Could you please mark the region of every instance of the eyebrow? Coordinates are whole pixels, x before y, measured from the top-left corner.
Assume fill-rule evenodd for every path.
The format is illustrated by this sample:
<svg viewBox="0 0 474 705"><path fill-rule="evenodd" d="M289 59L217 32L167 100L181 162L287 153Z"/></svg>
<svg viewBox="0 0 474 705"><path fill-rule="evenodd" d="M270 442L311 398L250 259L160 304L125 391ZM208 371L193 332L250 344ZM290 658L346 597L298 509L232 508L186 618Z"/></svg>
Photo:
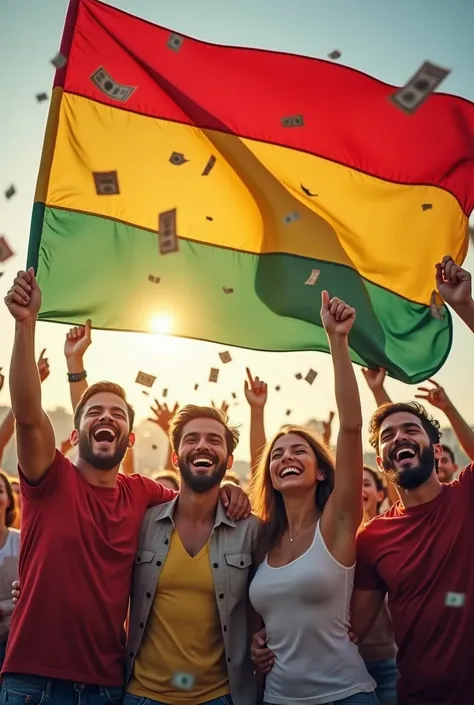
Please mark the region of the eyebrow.
<svg viewBox="0 0 474 705"><path fill-rule="evenodd" d="M101 405L93 405L89 407L88 407L87 411L91 411L92 410L96 411L100 411L104 410L105 407ZM118 406L114 406L110 409L113 411L118 411L126 415L125 411L122 407Z"/></svg>
<svg viewBox="0 0 474 705"><path fill-rule="evenodd" d="M407 429L412 427L415 428L422 430L422 426L416 422L412 421L413 422L406 422L399 425L394 424L386 427L382 430L381 431L381 435L382 435L388 431L392 431L397 428Z"/></svg>
<svg viewBox="0 0 474 705"><path fill-rule="evenodd" d="M224 438L219 434L212 432L214 433L210 433L204 434L206 438L215 439L216 439L220 440L224 442ZM189 439L195 437L197 438L200 434L197 432L190 432L186 434L185 434L183 438L183 440Z"/></svg>
<svg viewBox="0 0 474 705"><path fill-rule="evenodd" d="M293 450L299 448L304 448L302 449L308 450L308 447L303 443L297 443L293 444L289 447ZM279 447L272 450L272 454L277 451L283 450L283 448Z"/></svg>

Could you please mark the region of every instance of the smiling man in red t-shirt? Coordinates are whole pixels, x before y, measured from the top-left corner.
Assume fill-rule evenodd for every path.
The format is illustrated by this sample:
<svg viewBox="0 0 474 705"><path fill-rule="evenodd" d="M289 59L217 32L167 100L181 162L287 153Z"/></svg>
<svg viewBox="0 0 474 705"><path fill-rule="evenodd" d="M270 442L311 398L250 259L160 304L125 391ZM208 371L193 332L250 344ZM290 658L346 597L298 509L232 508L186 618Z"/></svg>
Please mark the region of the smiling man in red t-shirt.
<svg viewBox="0 0 474 705"><path fill-rule="evenodd" d="M387 403L378 408L370 421L371 443L378 453L377 463L397 488L400 499L391 509L368 523L359 534L357 544L357 562L352 607L352 629L362 641L371 627L387 593L398 650L397 660L400 676L398 685L399 705L471 705L474 701L472 658L474 651L474 574L473 548L474 528L474 463L467 467L452 484L441 484L436 473L437 465L444 451L440 443L439 424L429 417L423 407L415 403L403 404ZM474 332L474 302L471 295L471 276L446 256L437 267L437 284L440 293Z"/></svg>
<svg viewBox="0 0 474 705"><path fill-rule="evenodd" d="M41 391L34 353L35 325L41 302L41 293L32 269L19 273L4 300L16 323L10 374L11 403L16 422L17 448L22 496L22 541L19 571L22 595L14 612L4 668L1 702L47 702L53 705L74 705L82 693L90 705L121 702L123 693L125 644L124 622L126 618L132 569L142 519L148 507L171 500L176 494L142 475L118 475L120 464L128 448L134 445L133 425L134 413L121 387L107 381L93 385L86 390L76 408L71 443L78 448L78 460L75 466L56 449L52 425L41 405ZM230 512L233 519L248 515L249 507L238 502L237 512ZM235 509L235 496L223 502ZM236 486L229 495L244 494Z"/></svg>

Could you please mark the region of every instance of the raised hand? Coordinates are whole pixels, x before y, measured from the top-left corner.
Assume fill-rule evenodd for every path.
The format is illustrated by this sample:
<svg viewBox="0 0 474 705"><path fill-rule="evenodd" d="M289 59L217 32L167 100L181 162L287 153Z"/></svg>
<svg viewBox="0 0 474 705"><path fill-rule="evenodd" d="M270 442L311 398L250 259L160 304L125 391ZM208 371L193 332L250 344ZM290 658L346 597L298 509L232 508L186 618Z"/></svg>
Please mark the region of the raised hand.
<svg viewBox="0 0 474 705"><path fill-rule="evenodd" d="M354 308L350 307L343 301L336 297L330 298L328 292L324 290L321 297L322 304L321 307L321 320L328 336L341 337L347 337L354 323L356 313Z"/></svg>
<svg viewBox="0 0 474 705"><path fill-rule="evenodd" d="M415 398L427 401L440 410L445 411L452 406L452 404L443 387L442 387L432 379L426 380L434 386L430 388L426 387L418 387L418 392L422 393L415 395Z"/></svg>
<svg viewBox="0 0 474 705"><path fill-rule="evenodd" d="M70 329L66 336L64 351L65 359L71 359L78 358L82 359L86 351L91 344L91 321L90 319L86 321L85 326L77 326Z"/></svg>
<svg viewBox="0 0 474 705"><path fill-rule="evenodd" d="M49 377L50 371L49 363L48 358L44 357L47 349L43 349L41 353L37 363L39 376L42 383Z"/></svg>
<svg viewBox="0 0 474 705"><path fill-rule="evenodd" d="M436 282L439 293L446 303L450 304L454 308L467 305L472 301L472 297L471 276L469 272L456 264L451 256L445 256L442 261L436 265Z"/></svg>
<svg viewBox="0 0 474 705"><path fill-rule="evenodd" d="M155 407L151 406L151 410L153 413L154 417L147 420L152 422L159 426L167 435L168 433L169 427L171 420L177 411L179 407L178 401L172 410L169 409L166 403L160 404L156 398L155 401Z"/></svg>
<svg viewBox="0 0 474 705"><path fill-rule="evenodd" d="M41 306L41 292L35 277L34 269L31 266L28 271L20 270L15 278L12 286L7 293L4 299L6 305L11 314L16 321L21 322L29 320L36 320L39 311Z"/></svg>
<svg viewBox="0 0 474 705"><path fill-rule="evenodd" d="M382 368L370 369L366 368L362 368L362 372L369 388L373 391L381 389L385 386L384 385L386 374L386 370Z"/></svg>
<svg viewBox="0 0 474 705"><path fill-rule="evenodd" d="M259 379L259 377L253 378L249 368L246 368L247 378L244 384L244 391L246 399L251 408L263 408L267 401L267 384Z"/></svg>

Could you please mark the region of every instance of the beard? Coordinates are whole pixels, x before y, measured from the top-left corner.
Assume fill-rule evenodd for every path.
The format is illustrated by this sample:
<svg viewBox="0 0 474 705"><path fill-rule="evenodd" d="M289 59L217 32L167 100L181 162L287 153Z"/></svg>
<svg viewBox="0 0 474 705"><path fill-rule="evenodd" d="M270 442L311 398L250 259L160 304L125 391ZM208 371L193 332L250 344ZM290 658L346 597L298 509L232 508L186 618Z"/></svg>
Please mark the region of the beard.
<svg viewBox="0 0 474 705"><path fill-rule="evenodd" d="M388 479L396 486L401 489L408 490L416 489L426 482L435 468L434 448L431 444L429 447L425 448L420 452L419 446L417 449L419 456L419 461L418 465L404 468L397 468L392 460L389 458L384 459L384 471Z"/></svg>
<svg viewBox="0 0 474 705"><path fill-rule="evenodd" d="M227 461L218 462L218 458L214 455L214 460L216 464L215 468L211 474L199 476L193 473L188 464L188 458L184 459L179 458L178 463L182 481L195 493L200 494L207 492L212 489L217 485L220 485L227 471Z"/></svg>
<svg viewBox="0 0 474 705"><path fill-rule="evenodd" d="M93 452L89 438L87 434L81 434L78 447L79 453L79 457L90 465L95 469L109 471L117 467L122 461L128 447L128 437L119 438L116 444L116 451L111 455L106 455L97 454Z"/></svg>

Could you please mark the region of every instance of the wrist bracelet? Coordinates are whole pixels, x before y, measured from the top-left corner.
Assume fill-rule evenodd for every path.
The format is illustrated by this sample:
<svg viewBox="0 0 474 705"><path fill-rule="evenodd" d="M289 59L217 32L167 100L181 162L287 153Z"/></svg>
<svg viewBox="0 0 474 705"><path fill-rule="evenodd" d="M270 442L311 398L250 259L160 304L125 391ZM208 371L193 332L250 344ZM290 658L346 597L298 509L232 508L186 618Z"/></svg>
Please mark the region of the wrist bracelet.
<svg viewBox="0 0 474 705"><path fill-rule="evenodd" d="M84 369L83 371L76 373L69 373L67 374L68 382L71 383L79 382L87 378L87 373Z"/></svg>

